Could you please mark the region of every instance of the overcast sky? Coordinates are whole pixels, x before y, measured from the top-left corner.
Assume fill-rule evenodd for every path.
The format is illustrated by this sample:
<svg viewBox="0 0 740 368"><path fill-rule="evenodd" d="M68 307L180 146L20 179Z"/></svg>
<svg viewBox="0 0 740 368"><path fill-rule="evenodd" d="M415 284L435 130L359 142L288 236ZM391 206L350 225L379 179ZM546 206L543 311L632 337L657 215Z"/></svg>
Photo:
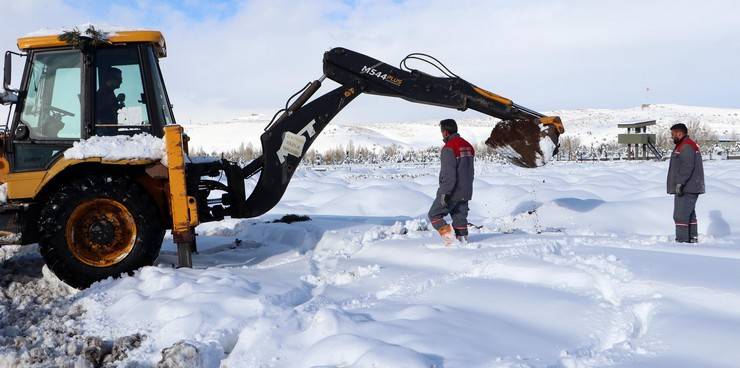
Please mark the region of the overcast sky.
<svg viewBox="0 0 740 368"><path fill-rule="evenodd" d="M137 0L0 0L1 47L15 51L15 37L46 27L56 28L88 22L159 29L166 35L169 56L161 62L177 119L184 122L224 120L256 112L271 113L284 104L285 99L307 82L320 76L323 51L340 45L395 65L409 52L424 52L436 56L464 79L539 111L588 107L621 108L648 102L729 107L740 107L740 6L737 1L590 1L586 0L474 1L345 1ZM453 111L374 96L361 96L337 118L341 121L403 121L461 116Z"/></svg>

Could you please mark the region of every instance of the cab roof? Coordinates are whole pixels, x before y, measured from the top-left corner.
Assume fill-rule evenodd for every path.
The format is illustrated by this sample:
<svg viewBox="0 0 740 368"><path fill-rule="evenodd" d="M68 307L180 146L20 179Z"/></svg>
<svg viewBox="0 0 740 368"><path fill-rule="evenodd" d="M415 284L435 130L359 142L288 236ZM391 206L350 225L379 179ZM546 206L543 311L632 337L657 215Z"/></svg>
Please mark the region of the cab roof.
<svg viewBox="0 0 740 368"><path fill-rule="evenodd" d="M166 45L164 37L160 31L144 30L130 30L124 31L111 32L107 34L107 40L113 44L132 43L136 42L151 43L154 47L159 58L166 57ZM67 46L67 43L59 39L61 32L56 34L20 37L17 41L17 45L19 49L25 51L34 49L60 47Z"/></svg>

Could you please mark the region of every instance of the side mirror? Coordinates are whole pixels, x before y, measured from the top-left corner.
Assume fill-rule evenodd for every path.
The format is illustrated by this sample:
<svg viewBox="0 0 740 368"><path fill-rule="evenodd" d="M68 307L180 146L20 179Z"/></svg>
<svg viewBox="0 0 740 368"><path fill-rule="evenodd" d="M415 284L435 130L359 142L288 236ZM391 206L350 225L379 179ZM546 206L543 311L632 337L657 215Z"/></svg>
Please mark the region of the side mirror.
<svg viewBox="0 0 740 368"><path fill-rule="evenodd" d="M0 92L0 104L4 105L16 103L18 102L18 90L15 90L10 87L11 83L12 75L12 61L11 57L13 54L21 56L26 56L23 54L21 54L10 51L6 51L4 61L4 77L3 86L4 90Z"/></svg>
<svg viewBox="0 0 740 368"><path fill-rule="evenodd" d="M5 52L4 65L4 80L3 85L5 90L10 90L11 79L12 73L12 64L11 55L13 55L9 52Z"/></svg>

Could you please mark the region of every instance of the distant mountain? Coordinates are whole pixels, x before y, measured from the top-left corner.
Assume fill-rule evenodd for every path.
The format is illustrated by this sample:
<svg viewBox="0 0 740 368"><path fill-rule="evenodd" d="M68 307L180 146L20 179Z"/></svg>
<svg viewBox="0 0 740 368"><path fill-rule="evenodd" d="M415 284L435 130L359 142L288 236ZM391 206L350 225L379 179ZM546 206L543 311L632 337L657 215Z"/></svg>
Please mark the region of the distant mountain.
<svg viewBox="0 0 740 368"><path fill-rule="evenodd" d="M622 130L617 128L618 123L648 120L656 120L657 126L649 128L654 132L665 129L676 123L700 122L711 129L721 138L738 138L740 134L740 109L705 107L662 104L654 104L624 109L590 109L558 110L546 113L560 116L565 124L566 136L578 137L581 143L587 146L613 142ZM341 146L347 146L351 141L353 145L379 149L394 144L407 149L415 149L439 146L441 142L437 121L420 121L414 122L364 123L330 123L311 148L321 152ZM191 138L190 146L196 149L200 148L208 152L221 152L236 149L242 144L260 148L259 138L271 117L259 113L223 122L185 124L186 131ZM458 121L461 133L474 144L482 143L487 139L497 119L482 116L478 118L462 119Z"/></svg>
<svg viewBox="0 0 740 368"><path fill-rule="evenodd" d="M648 128L650 132L656 132L662 129L669 129L673 124L684 123L688 125L692 122L699 122L711 129L721 138L730 138L734 135L740 136L740 109L719 108L661 104L623 109L591 109L561 110L550 112L561 117L566 127L567 135L579 138L582 144L586 145L612 142L615 141L618 133L625 133L624 129L617 128L618 123L652 120L656 120L657 126Z"/></svg>

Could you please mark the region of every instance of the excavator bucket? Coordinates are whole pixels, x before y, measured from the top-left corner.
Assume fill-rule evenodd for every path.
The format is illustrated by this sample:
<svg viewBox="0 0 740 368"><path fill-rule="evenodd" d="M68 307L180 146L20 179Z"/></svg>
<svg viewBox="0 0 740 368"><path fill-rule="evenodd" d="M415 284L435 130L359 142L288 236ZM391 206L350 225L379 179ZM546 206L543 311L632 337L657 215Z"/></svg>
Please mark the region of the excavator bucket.
<svg viewBox="0 0 740 368"><path fill-rule="evenodd" d="M542 127L530 120L518 119L514 120L503 120L494 127L486 144L514 164L521 167L532 168L543 166L556 155L559 147L559 136L562 131L562 124L549 124Z"/></svg>

